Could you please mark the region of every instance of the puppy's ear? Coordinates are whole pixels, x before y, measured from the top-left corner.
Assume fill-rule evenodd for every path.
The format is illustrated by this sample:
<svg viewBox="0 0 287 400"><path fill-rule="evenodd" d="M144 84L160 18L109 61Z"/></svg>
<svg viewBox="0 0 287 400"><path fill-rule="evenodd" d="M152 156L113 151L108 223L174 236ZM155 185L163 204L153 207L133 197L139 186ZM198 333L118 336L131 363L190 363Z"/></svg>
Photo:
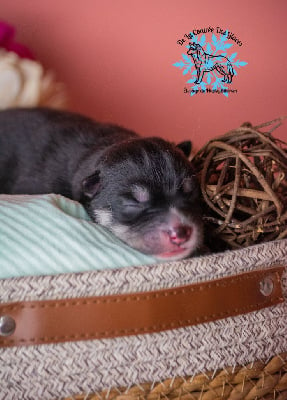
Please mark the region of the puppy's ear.
<svg viewBox="0 0 287 400"><path fill-rule="evenodd" d="M192 142L190 141L184 141L180 143L175 146L180 149L184 154L187 158L191 155L192 146Z"/></svg>
<svg viewBox="0 0 287 400"><path fill-rule="evenodd" d="M90 199L94 197L97 193L99 191L100 185L100 171L98 170L97 169L94 173L84 179L82 183L82 188L84 196L88 197Z"/></svg>

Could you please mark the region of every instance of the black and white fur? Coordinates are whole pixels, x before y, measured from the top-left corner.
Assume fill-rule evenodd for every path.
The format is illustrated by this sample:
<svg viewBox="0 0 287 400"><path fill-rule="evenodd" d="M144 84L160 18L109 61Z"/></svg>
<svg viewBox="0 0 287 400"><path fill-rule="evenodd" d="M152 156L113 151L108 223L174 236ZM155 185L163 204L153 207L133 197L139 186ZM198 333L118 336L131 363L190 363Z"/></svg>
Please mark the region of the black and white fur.
<svg viewBox="0 0 287 400"><path fill-rule="evenodd" d="M118 126L98 123L78 114L47 109L13 109L0 112L0 193L13 194L34 194L57 193L81 202L95 222L106 227L127 244L144 253L163 259L175 260L187 257L200 248L202 241L202 226L198 184L192 167L181 148L159 138L142 138L133 132Z"/></svg>

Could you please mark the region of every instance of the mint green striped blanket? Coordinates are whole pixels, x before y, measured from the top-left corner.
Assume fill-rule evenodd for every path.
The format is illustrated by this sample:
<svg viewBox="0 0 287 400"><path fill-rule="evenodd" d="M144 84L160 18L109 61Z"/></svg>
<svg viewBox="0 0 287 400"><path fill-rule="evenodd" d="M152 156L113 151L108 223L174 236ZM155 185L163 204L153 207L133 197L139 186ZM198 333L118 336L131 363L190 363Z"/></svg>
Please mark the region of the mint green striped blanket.
<svg viewBox="0 0 287 400"><path fill-rule="evenodd" d="M104 228L92 222L81 204L59 195L51 194L47 195L28 196L24 195L18 196L0 195L0 279L5 278L32 275L45 275L124 267L156 263L155 258L142 254L126 245Z"/></svg>

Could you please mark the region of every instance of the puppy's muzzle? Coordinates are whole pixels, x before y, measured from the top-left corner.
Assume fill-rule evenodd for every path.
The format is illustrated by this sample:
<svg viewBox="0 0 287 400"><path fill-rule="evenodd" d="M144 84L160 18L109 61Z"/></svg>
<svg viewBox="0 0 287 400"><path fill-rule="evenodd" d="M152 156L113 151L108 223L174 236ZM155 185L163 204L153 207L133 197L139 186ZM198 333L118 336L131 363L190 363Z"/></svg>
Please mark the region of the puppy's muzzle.
<svg viewBox="0 0 287 400"><path fill-rule="evenodd" d="M191 226L183 225L179 225L167 231L170 241L172 244L181 245L187 242L190 238L192 234L192 228Z"/></svg>

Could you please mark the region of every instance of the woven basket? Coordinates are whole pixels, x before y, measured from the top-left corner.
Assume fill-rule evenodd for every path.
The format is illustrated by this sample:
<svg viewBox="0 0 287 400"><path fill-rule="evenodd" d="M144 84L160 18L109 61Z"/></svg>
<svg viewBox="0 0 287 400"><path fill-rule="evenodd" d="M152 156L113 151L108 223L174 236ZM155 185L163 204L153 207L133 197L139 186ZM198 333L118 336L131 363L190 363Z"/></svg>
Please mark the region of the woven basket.
<svg viewBox="0 0 287 400"><path fill-rule="evenodd" d="M178 377L158 382L137 384L129 388L118 388L91 394L84 394L66 398L66 400L137 400L144 399L153 400L166 399L211 400L220 399L239 400L268 399L287 400L287 352L274 357L268 362L258 361L245 366L229 367L217 371L201 373L194 376Z"/></svg>
<svg viewBox="0 0 287 400"><path fill-rule="evenodd" d="M280 292L280 301L249 309L237 309L235 313L218 315L211 320L203 317L194 321L186 320L184 324L161 325L162 329L147 332L138 330L134 335L125 330L118 335L96 337L81 335L51 343L43 337L37 343L21 341L16 344L10 339L0 339L0 399L54 400L59 399L95 400L114 399L121 400L200 399L204 400L227 399L287 399L287 238L238 250L164 264L75 274L7 279L0 281L0 315L17 309L19 302L30 304L32 311L42 302L53 301L61 308L61 302L72 298L75 305L79 300L90 296L125 296L128 300L131 293L139 298L143 294L147 299L152 291L162 291L176 293L177 288L187 288L191 285L226 290L220 280L230 279L231 285L237 280L241 285L244 274L255 274L266 277L274 273L278 276L276 283ZM227 311L232 307L230 297L225 300ZM192 303L191 312L197 309L197 303ZM74 313L75 322L81 315ZM178 305L178 314L182 312L182 306ZM119 298L113 297L113 302L117 304ZM180 289L184 295L187 290ZM157 294L155 300L162 298ZM40 310L48 306L41 305Z"/></svg>

